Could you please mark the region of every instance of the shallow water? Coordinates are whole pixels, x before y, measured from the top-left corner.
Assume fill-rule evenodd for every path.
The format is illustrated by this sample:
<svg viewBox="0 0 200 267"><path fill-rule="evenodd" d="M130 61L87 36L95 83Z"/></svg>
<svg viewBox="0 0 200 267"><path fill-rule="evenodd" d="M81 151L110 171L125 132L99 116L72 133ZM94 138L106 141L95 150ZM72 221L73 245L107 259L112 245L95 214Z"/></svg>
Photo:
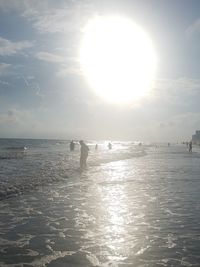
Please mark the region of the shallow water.
<svg viewBox="0 0 200 267"><path fill-rule="evenodd" d="M108 151L103 144L99 151L94 151L92 143L88 165L88 169L83 172L78 171L78 150L71 154L67 152L67 142L64 149L57 145L53 144L51 149L47 147L46 152L42 151L40 159L36 148L37 159L41 164L34 176L43 172L45 182L37 184L37 188L21 191L19 195L0 201L1 235L0 266L74 266L101 266L105 267L126 266L146 267L163 266L200 266L200 192L200 154L196 148L192 154L187 152L186 147L176 145L168 147L163 145L156 148L152 146L144 146L140 147L130 143L116 144L112 151ZM52 176L57 175L58 179L54 182L44 175ZM23 160L27 162L30 155L26 155ZM19 180L12 178L15 182Z"/></svg>

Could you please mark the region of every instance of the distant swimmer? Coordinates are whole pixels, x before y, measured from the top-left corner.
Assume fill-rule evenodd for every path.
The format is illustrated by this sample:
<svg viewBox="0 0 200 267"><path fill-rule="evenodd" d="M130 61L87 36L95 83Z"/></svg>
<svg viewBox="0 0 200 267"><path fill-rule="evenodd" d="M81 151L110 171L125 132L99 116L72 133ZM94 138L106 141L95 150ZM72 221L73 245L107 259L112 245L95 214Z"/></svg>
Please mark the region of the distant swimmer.
<svg viewBox="0 0 200 267"><path fill-rule="evenodd" d="M70 142L70 151L74 151L75 147L75 144L73 140Z"/></svg>
<svg viewBox="0 0 200 267"><path fill-rule="evenodd" d="M88 155L89 149L87 145L85 144L83 140L79 141L79 142L81 146L80 155L80 167L81 169L86 168L87 164L86 163Z"/></svg>
<svg viewBox="0 0 200 267"><path fill-rule="evenodd" d="M98 150L98 144L95 145L95 150Z"/></svg>
<svg viewBox="0 0 200 267"><path fill-rule="evenodd" d="M108 146L109 150L113 149L112 148L112 145L109 141Z"/></svg>
<svg viewBox="0 0 200 267"><path fill-rule="evenodd" d="M190 141L189 144L189 152L192 152L192 141Z"/></svg>

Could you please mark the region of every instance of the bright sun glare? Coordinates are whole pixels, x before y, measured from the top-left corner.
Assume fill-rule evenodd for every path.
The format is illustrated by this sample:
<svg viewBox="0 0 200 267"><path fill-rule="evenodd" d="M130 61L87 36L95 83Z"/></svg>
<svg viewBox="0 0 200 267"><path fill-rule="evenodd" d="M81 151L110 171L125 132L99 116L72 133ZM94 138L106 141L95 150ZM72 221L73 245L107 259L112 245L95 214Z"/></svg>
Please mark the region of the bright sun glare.
<svg viewBox="0 0 200 267"><path fill-rule="evenodd" d="M149 89L151 89L155 73L156 63L156 55L151 40L143 30L129 19L117 16L112 16L108 17L97 17L89 22L84 29L84 34L80 51L80 58L82 69L88 80L90 85L96 92L100 96L109 102L120 103L125 103L139 99L146 94Z"/></svg>

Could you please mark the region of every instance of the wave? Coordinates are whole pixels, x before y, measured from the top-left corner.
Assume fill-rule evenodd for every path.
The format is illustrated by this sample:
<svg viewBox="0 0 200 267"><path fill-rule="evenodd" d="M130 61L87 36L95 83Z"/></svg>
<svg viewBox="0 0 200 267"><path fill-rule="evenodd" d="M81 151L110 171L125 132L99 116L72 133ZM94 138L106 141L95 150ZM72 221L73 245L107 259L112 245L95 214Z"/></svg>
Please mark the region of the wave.
<svg viewBox="0 0 200 267"><path fill-rule="evenodd" d="M11 197L23 194L23 193L31 191L41 186L43 186L57 182L64 178L64 177L56 176L52 177L45 177L45 180L44 177L25 177L20 179L20 182L13 183L12 185L8 183L1 184L0 189L0 200ZM67 178L66 174L65 176L65 178Z"/></svg>
<svg viewBox="0 0 200 267"><path fill-rule="evenodd" d="M15 150L19 151L23 151L28 149L27 148L26 146L12 146L4 148L7 150L14 150L15 152Z"/></svg>
<svg viewBox="0 0 200 267"><path fill-rule="evenodd" d="M58 153L54 151L45 153L43 152L40 154L33 152L30 150L28 152L14 151L11 148L12 152L0 156L1 160L22 159L18 161L4 162L0 164L8 169L0 174L5 176L0 178L0 200L10 197L23 194L25 192L31 191L42 186L61 181L70 178L77 177L82 174L79 170L79 150L75 151L72 153L67 153L63 149L63 154L59 149ZM105 150L97 151L91 150L88 159L88 175L91 170L96 167L104 164L138 157L142 157L146 155L145 149L141 149L137 148L120 150L116 149L112 151Z"/></svg>
<svg viewBox="0 0 200 267"><path fill-rule="evenodd" d="M17 159L21 159L25 157L26 155L26 151L14 151L10 152L5 152L0 154L0 160L8 160Z"/></svg>
<svg viewBox="0 0 200 267"><path fill-rule="evenodd" d="M23 158L26 154L26 152L28 149L28 147L24 146L7 146L9 147L5 147L1 148L0 153L0 160L7 160Z"/></svg>

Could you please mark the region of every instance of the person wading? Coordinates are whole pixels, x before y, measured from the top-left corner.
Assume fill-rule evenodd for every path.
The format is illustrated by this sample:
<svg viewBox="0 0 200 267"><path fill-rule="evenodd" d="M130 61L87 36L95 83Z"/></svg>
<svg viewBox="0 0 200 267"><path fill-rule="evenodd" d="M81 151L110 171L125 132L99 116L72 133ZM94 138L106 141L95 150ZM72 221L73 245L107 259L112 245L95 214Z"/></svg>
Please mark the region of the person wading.
<svg viewBox="0 0 200 267"><path fill-rule="evenodd" d="M87 164L86 163L88 155L89 149L87 145L85 144L83 140L79 141L79 142L81 146L80 155L80 167L81 169L86 168Z"/></svg>

